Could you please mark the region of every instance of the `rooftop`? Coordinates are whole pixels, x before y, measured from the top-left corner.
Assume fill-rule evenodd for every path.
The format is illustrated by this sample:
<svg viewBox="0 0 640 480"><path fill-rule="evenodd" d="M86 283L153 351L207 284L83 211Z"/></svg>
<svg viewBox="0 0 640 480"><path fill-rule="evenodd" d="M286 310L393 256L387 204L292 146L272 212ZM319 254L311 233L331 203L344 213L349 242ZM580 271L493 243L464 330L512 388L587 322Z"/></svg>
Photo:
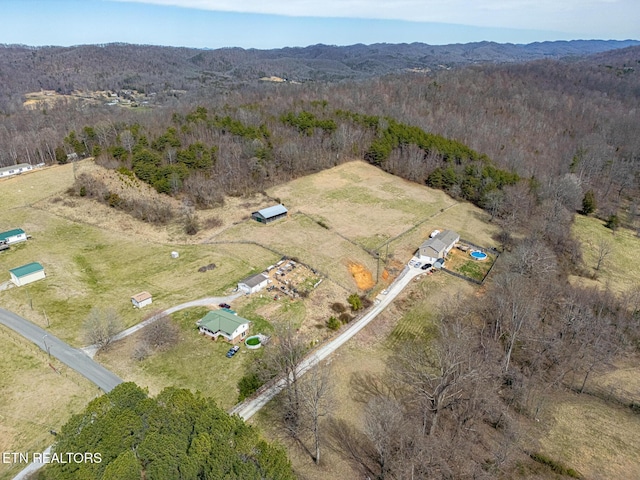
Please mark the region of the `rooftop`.
<svg viewBox="0 0 640 480"><path fill-rule="evenodd" d="M258 213L265 218L269 218L283 214L286 214L288 211L284 205L280 204L262 209L257 212Z"/></svg>
<svg viewBox="0 0 640 480"><path fill-rule="evenodd" d="M148 292L144 291L132 296L131 298L137 302L141 302L146 300L152 298L152 295Z"/></svg>
<svg viewBox="0 0 640 480"><path fill-rule="evenodd" d="M269 279L263 274L261 273L244 279L240 282L238 283L242 283L246 285L251 288L252 288Z"/></svg>
<svg viewBox="0 0 640 480"><path fill-rule="evenodd" d="M15 277L20 278L38 271L44 270L44 268L39 262L34 262L18 267L9 270Z"/></svg>
<svg viewBox="0 0 640 480"><path fill-rule="evenodd" d="M197 322L197 326L201 326L213 332L217 332L219 331L230 336L241 324L249 323L250 321L236 315L223 310L215 310L208 313L201 319Z"/></svg>
<svg viewBox="0 0 640 480"><path fill-rule="evenodd" d="M31 168L33 167L29 164L23 163L22 164L18 164L4 167L0 167L0 172L6 172L17 169L24 168Z"/></svg>
<svg viewBox="0 0 640 480"><path fill-rule="evenodd" d="M9 237L23 234L26 232L22 229L18 228L19 229L14 229L0 233L0 241L6 240Z"/></svg>

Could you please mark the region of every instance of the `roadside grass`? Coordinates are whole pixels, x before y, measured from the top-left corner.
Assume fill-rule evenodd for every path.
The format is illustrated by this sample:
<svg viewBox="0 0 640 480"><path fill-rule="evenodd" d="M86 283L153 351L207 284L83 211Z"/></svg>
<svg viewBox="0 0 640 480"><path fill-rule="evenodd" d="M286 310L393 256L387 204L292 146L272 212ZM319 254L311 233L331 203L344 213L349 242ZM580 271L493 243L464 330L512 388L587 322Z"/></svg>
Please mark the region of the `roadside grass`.
<svg viewBox="0 0 640 480"><path fill-rule="evenodd" d="M45 352L4 326L0 326L0 408L0 452L29 452L31 458L33 452L41 452L55 441L54 437L49 430L59 431L72 414L79 413L91 399L100 393L97 387L54 358L50 359ZM10 479L27 465L24 464L10 464L0 462L0 479ZM60 373L56 373L49 365L53 365Z"/></svg>
<svg viewBox="0 0 640 480"><path fill-rule="evenodd" d="M542 452L583 474L585 478L602 479L623 479L640 478L640 458L636 447L640 444L640 416L627 408L614 406L595 397L587 395L565 394L557 394L553 400L549 413L544 421L549 425L547 432L543 435L540 441Z"/></svg>
<svg viewBox="0 0 640 480"><path fill-rule="evenodd" d="M596 277L596 281L588 279L574 277L574 280L579 281L586 285L591 285L595 284L601 287L608 287L617 293L630 292L640 287L640 267L638 269L640 248L640 239L633 231L623 228L618 229L615 233L604 226L604 222L596 218L576 215L573 227L573 234L582 243L583 260L588 273ZM599 249L602 242L610 246L611 252L603 261L599 271L595 271Z"/></svg>

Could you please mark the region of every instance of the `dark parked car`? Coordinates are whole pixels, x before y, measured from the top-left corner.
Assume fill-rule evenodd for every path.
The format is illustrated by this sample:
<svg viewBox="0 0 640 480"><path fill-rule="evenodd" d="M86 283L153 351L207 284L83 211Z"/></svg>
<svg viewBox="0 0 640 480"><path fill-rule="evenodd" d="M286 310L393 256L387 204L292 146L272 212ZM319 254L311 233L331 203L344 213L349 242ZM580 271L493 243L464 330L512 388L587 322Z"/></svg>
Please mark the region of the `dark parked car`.
<svg viewBox="0 0 640 480"><path fill-rule="evenodd" d="M229 304L225 303L221 303L220 302L219 307L222 308L230 309L232 307Z"/></svg>
<svg viewBox="0 0 640 480"><path fill-rule="evenodd" d="M421 268L422 270L426 270L432 267L432 264L430 263L425 263Z"/></svg>
<svg viewBox="0 0 640 480"><path fill-rule="evenodd" d="M234 346L227 352L226 357L229 358L233 357L238 351L241 348L238 346Z"/></svg>

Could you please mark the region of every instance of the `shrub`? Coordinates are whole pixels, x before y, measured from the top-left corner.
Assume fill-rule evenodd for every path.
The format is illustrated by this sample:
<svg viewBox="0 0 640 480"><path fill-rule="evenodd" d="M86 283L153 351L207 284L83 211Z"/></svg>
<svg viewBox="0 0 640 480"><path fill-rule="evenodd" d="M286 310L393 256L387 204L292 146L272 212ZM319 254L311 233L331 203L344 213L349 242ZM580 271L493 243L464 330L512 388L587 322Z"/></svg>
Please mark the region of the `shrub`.
<svg viewBox="0 0 640 480"><path fill-rule="evenodd" d="M336 313L342 313L346 311L346 306L343 304L339 302L336 302L331 305L331 309Z"/></svg>
<svg viewBox="0 0 640 480"><path fill-rule="evenodd" d="M332 316L327 320L326 324L327 328L334 331L339 329L341 325L340 319L339 321L335 316Z"/></svg>
<svg viewBox="0 0 640 480"><path fill-rule="evenodd" d="M262 384L258 375L256 372L249 372L239 379L237 386L239 391L238 402L242 401L246 398L250 396L258 390Z"/></svg>
<svg viewBox="0 0 640 480"><path fill-rule="evenodd" d="M355 311L359 310L363 307L361 298L356 294L354 293L349 296L347 300L350 305L352 310Z"/></svg>
<svg viewBox="0 0 640 480"><path fill-rule="evenodd" d="M340 317L338 317L341 322L345 324L349 323L354 318L347 312L343 312L343 313L338 316Z"/></svg>

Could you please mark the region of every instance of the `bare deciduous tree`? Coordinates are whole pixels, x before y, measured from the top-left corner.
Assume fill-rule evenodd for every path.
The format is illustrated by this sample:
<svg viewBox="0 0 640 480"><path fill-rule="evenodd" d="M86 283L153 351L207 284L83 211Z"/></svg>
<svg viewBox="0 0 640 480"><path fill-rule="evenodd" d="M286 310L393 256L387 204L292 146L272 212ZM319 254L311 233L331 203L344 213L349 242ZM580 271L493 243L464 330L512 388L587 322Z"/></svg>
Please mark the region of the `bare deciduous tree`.
<svg viewBox="0 0 640 480"><path fill-rule="evenodd" d="M92 308L84 325L85 335L88 342L96 346L100 349L106 349L111 343L115 335L122 330L122 322L116 311L112 308L102 309L96 307Z"/></svg>
<svg viewBox="0 0 640 480"><path fill-rule="evenodd" d="M333 384L331 376L331 371L327 365L317 364L306 372L305 376L298 380L301 384L300 389L301 409L303 417L303 421L307 426L313 437L314 449L314 460L316 464L320 464L321 452L321 419L327 416L330 412L330 407L332 403L332 392Z"/></svg>
<svg viewBox="0 0 640 480"><path fill-rule="evenodd" d="M612 252L612 246L610 242L605 239L601 239L598 243L597 247L596 256L596 262L595 271L598 272Z"/></svg>

